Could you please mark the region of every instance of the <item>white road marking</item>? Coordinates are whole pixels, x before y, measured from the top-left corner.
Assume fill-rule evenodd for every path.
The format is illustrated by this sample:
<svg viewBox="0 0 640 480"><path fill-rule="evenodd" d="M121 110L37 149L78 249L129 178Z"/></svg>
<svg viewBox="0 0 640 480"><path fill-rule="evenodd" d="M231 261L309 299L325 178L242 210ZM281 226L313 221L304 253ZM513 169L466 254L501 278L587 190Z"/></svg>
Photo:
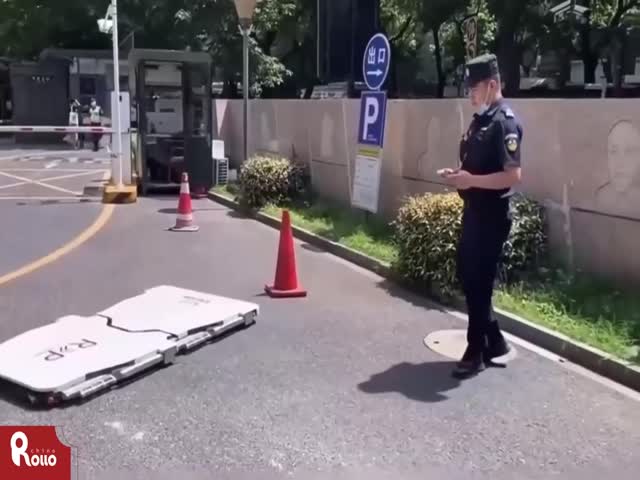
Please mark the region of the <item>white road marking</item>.
<svg viewBox="0 0 640 480"><path fill-rule="evenodd" d="M0 172L1 171L13 172L11 171L19 172L40 172L44 170L41 168L20 168L10 167L8 168L0 168ZM105 171L102 169L95 169L87 170L89 169L71 168L55 168L55 172L86 172L91 171L100 172Z"/></svg>
<svg viewBox="0 0 640 480"><path fill-rule="evenodd" d="M97 169L93 170L84 170L82 173L78 172L71 174L41 179L41 182L45 182L59 180L72 178L97 174L104 174L105 170L100 170Z"/></svg>
<svg viewBox="0 0 640 480"><path fill-rule="evenodd" d="M60 164L60 160L55 160L45 164L44 168L47 169L53 168L59 165Z"/></svg>
<svg viewBox="0 0 640 480"><path fill-rule="evenodd" d="M88 198L81 195L73 196L4 196L0 195L0 200L26 201L50 201L73 200L80 200Z"/></svg>
<svg viewBox="0 0 640 480"><path fill-rule="evenodd" d="M77 192L66 189L34 180L0 171L0 175L1 175L28 183L37 185L64 193L75 195L82 195L82 192Z"/></svg>
<svg viewBox="0 0 640 480"><path fill-rule="evenodd" d="M16 183L5 185L0 186L0 189L5 189L20 186L25 185L25 182L19 182L17 183Z"/></svg>

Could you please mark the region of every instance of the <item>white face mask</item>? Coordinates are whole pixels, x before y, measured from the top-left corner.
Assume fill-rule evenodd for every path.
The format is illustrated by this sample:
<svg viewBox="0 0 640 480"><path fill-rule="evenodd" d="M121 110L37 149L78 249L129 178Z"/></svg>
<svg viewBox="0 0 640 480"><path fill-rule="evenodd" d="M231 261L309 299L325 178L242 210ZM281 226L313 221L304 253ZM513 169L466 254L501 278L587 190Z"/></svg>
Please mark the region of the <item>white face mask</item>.
<svg viewBox="0 0 640 480"><path fill-rule="evenodd" d="M485 103L484 103L477 107L477 113L480 115L482 115L487 112L490 106Z"/></svg>
<svg viewBox="0 0 640 480"><path fill-rule="evenodd" d="M488 101L490 94L490 87L489 87L486 92L485 98L482 104L477 107L477 112L479 115L483 115L485 113L489 110L491 105L488 102Z"/></svg>

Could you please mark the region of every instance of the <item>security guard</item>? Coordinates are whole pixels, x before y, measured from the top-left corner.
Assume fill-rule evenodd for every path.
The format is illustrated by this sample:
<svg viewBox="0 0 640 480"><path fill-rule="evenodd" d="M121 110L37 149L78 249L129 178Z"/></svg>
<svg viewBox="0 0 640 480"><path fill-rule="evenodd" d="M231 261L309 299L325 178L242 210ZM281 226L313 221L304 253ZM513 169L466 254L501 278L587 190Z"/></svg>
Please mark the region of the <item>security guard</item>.
<svg viewBox="0 0 640 480"><path fill-rule="evenodd" d="M102 126L102 116L104 112L101 106L97 104L96 98L91 98L90 109L89 107L90 121L90 126ZM93 149L96 153L99 149L99 144L102 137L102 134L96 132L93 135L93 142L94 146Z"/></svg>
<svg viewBox="0 0 640 480"><path fill-rule="evenodd" d="M520 157L523 128L502 96L498 63L495 55L487 54L473 59L467 63L465 72L466 82L472 105L477 109L470 126L460 142L460 169L444 169L441 173L456 189L463 200L462 232L458 247L457 271L466 300L469 319L467 334L468 348L452 374L458 378L467 378L485 369L486 365L496 358L507 354L510 349L493 314L492 299L497 270L503 247L511 228L510 198L513 186L521 181Z"/></svg>

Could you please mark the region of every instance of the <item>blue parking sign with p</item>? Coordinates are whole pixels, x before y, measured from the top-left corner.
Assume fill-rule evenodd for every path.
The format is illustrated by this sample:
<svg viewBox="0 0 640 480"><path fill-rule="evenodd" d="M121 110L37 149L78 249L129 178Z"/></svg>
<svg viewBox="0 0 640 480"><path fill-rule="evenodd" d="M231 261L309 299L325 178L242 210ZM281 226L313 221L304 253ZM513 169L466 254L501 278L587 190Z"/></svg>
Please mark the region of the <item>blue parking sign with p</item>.
<svg viewBox="0 0 640 480"><path fill-rule="evenodd" d="M382 148L384 141L386 110L386 92L376 91L367 91L362 93L361 100L360 117L358 135L358 143L364 145L374 146Z"/></svg>

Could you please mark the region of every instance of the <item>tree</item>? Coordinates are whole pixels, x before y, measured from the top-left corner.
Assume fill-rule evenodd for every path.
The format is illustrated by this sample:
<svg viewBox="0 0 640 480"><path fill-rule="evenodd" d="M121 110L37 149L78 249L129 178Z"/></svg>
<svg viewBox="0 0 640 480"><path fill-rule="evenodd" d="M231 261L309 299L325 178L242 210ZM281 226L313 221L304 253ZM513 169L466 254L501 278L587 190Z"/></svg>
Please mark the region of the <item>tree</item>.
<svg viewBox="0 0 640 480"><path fill-rule="evenodd" d="M203 50L212 53L215 66L220 66L232 94L241 76L241 38L238 28L238 20L233 0L127 0L119 4L119 22L121 39L130 33L134 34L136 47ZM96 20L104 16L108 5L107 0L58 0L54 2L43 0L0 0L0 54L19 59L33 59L46 47L95 49L111 47L111 38L98 30ZM296 22L309 0L262 0L256 8L255 25L250 44L253 65L251 91L258 95L265 89L279 85L292 73L270 51L277 37L295 38L308 26L303 22Z"/></svg>
<svg viewBox="0 0 640 480"><path fill-rule="evenodd" d="M464 41L464 22L471 17L475 17L477 21L478 32L477 33L478 44L477 53L480 54L492 51L494 46L497 26L496 20L489 10L485 0L470 0L466 2L465 6L456 12L449 21L444 24L442 28L442 41L445 51L451 56L452 74L456 71L458 67L464 64L466 60L466 51Z"/></svg>
<svg viewBox="0 0 640 480"><path fill-rule="evenodd" d="M505 94L511 96L517 95L520 85L520 69L524 52L528 49L537 50L538 44L549 24L548 5L547 0L486 0L488 8L497 21L497 28L494 49L499 58L502 78L505 84Z"/></svg>
<svg viewBox="0 0 640 480"><path fill-rule="evenodd" d="M563 45L571 54L580 56L584 66L584 78L586 83L596 83L595 72L599 59L608 58L610 62L605 62L605 73L610 81L614 83L615 87L620 88L622 81L622 58L626 44L629 28L640 23L637 13L640 6L640 0L583 0L580 5L587 8L584 16L573 15L568 17L556 25L556 36L559 40L558 44Z"/></svg>
<svg viewBox="0 0 640 480"><path fill-rule="evenodd" d="M441 99L444 95L444 90L446 83L446 76L443 67L443 62L441 36L441 30L454 18L456 14L465 10L468 4L468 0L421 0L419 5L420 17L425 29L432 33L434 45L433 48L435 59L438 83L437 90L437 97Z"/></svg>
<svg viewBox="0 0 640 480"><path fill-rule="evenodd" d="M623 79L623 63L624 51L628 34L627 28L638 20L632 15L640 6L640 0L591 0L588 4L591 11L586 26L589 32L594 27L600 31L599 40L593 45L591 41L583 43L583 55L590 59L588 76L587 73L587 65L585 61L585 76L590 80L594 77L593 72L597 62L592 61L598 57L609 57L608 80L613 82L616 91L620 91Z"/></svg>
<svg viewBox="0 0 640 480"><path fill-rule="evenodd" d="M399 90L398 71L400 65L410 65L410 75L414 76L416 64L416 55L419 43L418 37L421 30L419 22L417 8L418 0L380 0L380 19L385 33L389 39L391 50L390 86L389 91L390 96L396 96Z"/></svg>
<svg viewBox="0 0 640 480"><path fill-rule="evenodd" d="M450 19L467 4L469 0L383 0L381 6L381 17L389 36L395 62L412 62L415 72L417 54L418 50L427 40L429 33L433 39L433 45L429 45L434 54L437 80L437 89L436 94L439 99L443 97L447 75L444 68L443 47L441 40L441 34Z"/></svg>
<svg viewBox="0 0 640 480"><path fill-rule="evenodd" d="M242 38L239 31L237 14L232 0L164 0L170 5L165 5L165 15L160 17L162 21L172 23L176 42L197 51L208 51L212 56L215 68L221 72L225 85L225 95L232 97L238 95L236 86L242 79ZM280 85L286 76L291 74L276 57L269 53L281 24L289 20L295 14L297 5L296 0L262 0L256 7L253 30L249 41L251 68L250 88L252 95L260 95L263 89ZM146 32L153 31L153 27L143 23L141 29ZM155 0L137 0L141 2L152 2ZM155 34L150 43L156 38ZM145 18L135 15L139 19Z"/></svg>
<svg viewBox="0 0 640 480"><path fill-rule="evenodd" d="M68 0L53 2L42 0L0 0L0 54L14 58L34 59L45 47L67 47L102 48L109 45L109 40L97 30L96 19L104 15L107 5L96 0Z"/></svg>

